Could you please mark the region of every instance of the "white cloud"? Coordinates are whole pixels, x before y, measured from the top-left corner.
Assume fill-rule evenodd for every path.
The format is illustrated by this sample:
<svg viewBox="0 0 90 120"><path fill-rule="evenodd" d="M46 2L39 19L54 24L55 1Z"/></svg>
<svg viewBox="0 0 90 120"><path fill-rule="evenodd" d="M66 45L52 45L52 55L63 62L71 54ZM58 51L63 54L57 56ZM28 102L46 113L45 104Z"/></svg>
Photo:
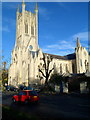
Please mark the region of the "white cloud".
<svg viewBox="0 0 90 120"><path fill-rule="evenodd" d="M60 41L61 44L67 44L68 42L64 40Z"/></svg>
<svg viewBox="0 0 90 120"><path fill-rule="evenodd" d="M55 48L59 48L61 46L57 44L53 44L55 45L48 45L47 48L51 49Z"/></svg>
<svg viewBox="0 0 90 120"><path fill-rule="evenodd" d="M45 52L48 52L50 50L48 49L43 48L44 53Z"/></svg>
<svg viewBox="0 0 90 120"><path fill-rule="evenodd" d="M47 46L43 48L43 51L48 53L60 55L64 55L69 54L74 52L75 46L75 45L70 43L69 41L67 45L67 41L63 40L65 41L61 41L60 43L60 41L56 44L47 45Z"/></svg>
<svg viewBox="0 0 90 120"><path fill-rule="evenodd" d="M73 34L73 39L76 39L78 37L83 41L89 40L88 39L88 32L80 32L78 33L74 35Z"/></svg>
<svg viewBox="0 0 90 120"><path fill-rule="evenodd" d="M78 37L82 40L80 41L82 46L87 48L88 46L87 42L88 40L88 32L80 32L76 34L71 36L65 40L58 40L57 43L53 44L50 44L46 46L43 48L42 47L43 51L43 52L52 53L50 54L64 55L70 54L74 52L75 52L76 42L76 38Z"/></svg>

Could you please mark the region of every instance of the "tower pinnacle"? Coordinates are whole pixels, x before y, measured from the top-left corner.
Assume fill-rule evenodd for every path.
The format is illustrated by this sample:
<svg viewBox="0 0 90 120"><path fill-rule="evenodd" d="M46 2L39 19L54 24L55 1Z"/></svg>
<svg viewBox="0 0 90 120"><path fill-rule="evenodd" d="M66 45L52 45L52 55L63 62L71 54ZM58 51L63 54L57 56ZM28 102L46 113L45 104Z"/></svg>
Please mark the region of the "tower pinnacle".
<svg viewBox="0 0 90 120"><path fill-rule="evenodd" d="M81 47L80 42L80 40L78 36L77 38L77 47Z"/></svg>
<svg viewBox="0 0 90 120"><path fill-rule="evenodd" d="M20 8L20 6L18 4L17 12L19 12Z"/></svg>
<svg viewBox="0 0 90 120"><path fill-rule="evenodd" d="M24 0L22 0L22 4L25 4Z"/></svg>
<svg viewBox="0 0 90 120"><path fill-rule="evenodd" d="M26 11L25 10L25 4L24 0L22 0L22 12Z"/></svg>
<svg viewBox="0 0 90 120"><path fill-rule="evenodd" d="M36 3L35 12L38 12L38 3Z"/></svg>

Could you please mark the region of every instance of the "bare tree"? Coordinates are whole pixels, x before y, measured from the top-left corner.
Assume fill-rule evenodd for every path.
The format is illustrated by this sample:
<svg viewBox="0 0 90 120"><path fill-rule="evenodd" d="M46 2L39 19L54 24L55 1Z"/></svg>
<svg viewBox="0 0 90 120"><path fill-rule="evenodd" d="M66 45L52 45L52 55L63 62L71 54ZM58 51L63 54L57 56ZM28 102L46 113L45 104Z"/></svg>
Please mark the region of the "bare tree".
<svg viewBox="0 0 90 120"><path fill-rule="evenodd" d="M46 87L48 84L48 80L51 73L54 69L54 67L51 69L49 69L50 64L53 58L47 54L43 53L43 58L39 59L44 61L42 62L44 63L43 66L44 70L41 69L40 66L38 66L39 70L39 71L45 79L45 83Z"/></svg>

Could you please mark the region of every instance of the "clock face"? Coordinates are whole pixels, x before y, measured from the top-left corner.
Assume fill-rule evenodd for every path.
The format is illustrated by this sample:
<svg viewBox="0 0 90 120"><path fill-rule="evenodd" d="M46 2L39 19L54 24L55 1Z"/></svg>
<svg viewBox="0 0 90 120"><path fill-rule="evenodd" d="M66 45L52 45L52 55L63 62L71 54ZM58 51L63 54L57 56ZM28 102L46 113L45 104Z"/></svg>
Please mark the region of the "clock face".
<svg viewBox="0 0 90 120"><path fill-rule="evenodd" d="M31 44L29 47L29 50L32 50L33 48L33 46Z"/></svg>

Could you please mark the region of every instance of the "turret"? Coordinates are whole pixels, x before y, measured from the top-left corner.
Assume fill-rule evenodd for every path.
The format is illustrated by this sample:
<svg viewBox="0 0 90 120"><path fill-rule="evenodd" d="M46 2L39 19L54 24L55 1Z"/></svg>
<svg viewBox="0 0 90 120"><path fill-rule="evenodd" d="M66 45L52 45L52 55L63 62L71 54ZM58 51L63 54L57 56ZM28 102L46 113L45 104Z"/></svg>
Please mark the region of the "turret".
<svg viewBox="0 0 90 120"><path fill-rule="evenodd" d="M36 2L35 12L38 13L38 4Z"/></svg>
<svg viewBox="0 0 90 120"><path fill-rule="evenodd" d="M77 36L76 48L77 46L77 48L81 47L80 40Z"/></svg>
<svg viewBox="0 0 90 120"><path fill-rule="evenodd" d="M24 0L22 0L22 41L24 41L24 31L25 29L24 24L25 20L24 22L25 16L25 4Z"/></svg>
<svg viewBox="0 0 90 120"><path fill-rule="evenodd" d="M18 4L17 12L16 11L17 20L18 18L20 9Z"/></svg>
<svg viewBox="0 0 90 120"><path fill-rule="evenodd" d="M36 31L35 29L36 38L37 50L38 48L38 5L37 2L35 8L36 20Z"/></svg>
<svg viewBox="0 0 90 120"><path fill-rule="evenodd" d="M17 13L19 13L20 9L18 4Z"/></svg>
<svg viewBox="0 0 90 120"><path fill-rule="evenodd" d="M17 9L16 16L16 41L15 46L17 46L17 42L18 32L18 28L17 30L18 26L17 28L18 24L18 20L20 12L19 4Z"/></svg>
<svg viewBox="0 0 90 120"><path fill-rule="evenodd" d="M25 4L24 0L22 0L22 14L25 10Z"/></svg>

